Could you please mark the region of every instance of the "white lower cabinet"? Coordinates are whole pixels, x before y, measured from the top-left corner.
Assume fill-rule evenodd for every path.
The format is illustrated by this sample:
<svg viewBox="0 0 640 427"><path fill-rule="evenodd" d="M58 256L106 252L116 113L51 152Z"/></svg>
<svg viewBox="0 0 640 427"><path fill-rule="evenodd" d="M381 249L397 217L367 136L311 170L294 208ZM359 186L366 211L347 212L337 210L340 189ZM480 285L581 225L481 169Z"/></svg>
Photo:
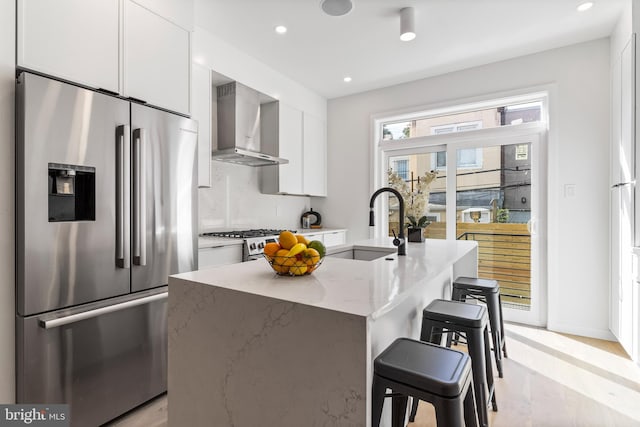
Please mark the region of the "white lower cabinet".
<svg viewBox="0 0 640 427"><path fill-rule="evenodd" d="M310 234L306 234L305 232L304 237L309 241L311 241L316 240L324 243L324 237L323 239L324 234L322 233Z"/></svg>
<svg viewBox="0 0 640 427"><path fill-rule="evenodd" d="M323 237L324 241L324 245L327 247L345 244L346 242L346 231L336 231L332 232L325 233Z"/></svg>
<svg viewBox="0 0 640 427"><path fill-rule="evenodd" d="M225 246L207 248L201 248L198 252L198 268L203 269L209 267L213 267L243 262L243 258L242 249L243 245L227 245Z"/></svg>
<svg viewBox="0 0 640 427"><path fill-rule="evenodd" d="M346 230L337 230L333 231L312 232L300 231L308 241L316 240L321 241L324 245L326 247L341 245L346 243Z"/></svg>

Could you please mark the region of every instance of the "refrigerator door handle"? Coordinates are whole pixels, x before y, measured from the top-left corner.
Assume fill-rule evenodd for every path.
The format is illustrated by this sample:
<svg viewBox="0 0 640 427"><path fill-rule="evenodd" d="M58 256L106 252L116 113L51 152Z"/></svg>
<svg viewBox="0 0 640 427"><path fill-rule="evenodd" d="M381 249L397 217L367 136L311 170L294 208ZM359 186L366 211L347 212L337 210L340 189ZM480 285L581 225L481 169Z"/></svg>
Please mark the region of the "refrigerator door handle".
<svg viewBox="0 0 640 427"><path fill-rule="evenodd" d="M50 329L77 322L83 320L93 318L102 315L150 303L159 300L164 299L168 297L168 292L164 292L145 297L119 303L67 316L48 320L39 319L39 325L45 329Z"/></svg>
<svg viewBox="0 0 640 427"><path fill-rule="evenodd" d="M141 128L133 130L134 148L134 207L133 211L134 225L133 248L133 264L141 266L146 266L146 196L145 192L146 162L144 154L146 143L146 130Z"/></svg>
<svg viewBox="0 0 640 427"><path fill-rule="evenodd" d="M130 249L129 245L130 233L130 218L129 214L130 208L130 127L127 125L121 125L116 128L116 145L117 155L116 178L117 182L116 187L117 195L116 218L116 266L122 268L126 269L130 268Z"/></svg>

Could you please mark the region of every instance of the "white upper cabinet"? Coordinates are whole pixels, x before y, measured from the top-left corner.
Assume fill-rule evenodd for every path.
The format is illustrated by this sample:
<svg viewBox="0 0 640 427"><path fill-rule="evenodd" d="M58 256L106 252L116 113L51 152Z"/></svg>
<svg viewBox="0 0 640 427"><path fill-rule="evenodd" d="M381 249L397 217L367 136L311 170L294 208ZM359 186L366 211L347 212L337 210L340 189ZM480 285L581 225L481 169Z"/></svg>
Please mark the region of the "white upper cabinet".
<svg viewBox="0 0 640 427"><path fill-rule="evenodd" d="M326 196L327 192L326 177L327 161L326 125L324 121L312 115L305 112L303 117L303 193L312 196Z"/></svg>
<svg viewBox="0 0 640 427"><path fill-rule="evenodd" d="M290 163L277 166L268 166L263 168L261 189L263 193L320 196L326 196L326 126L324 121L314 116L296 109L281 102L262 105L262 143L274 151L273 146L277 146L278 156L287 159ZM277 123L277 131L272 131L273 123ZM272 114L278 114L278 120L273 120ZM276 136L265 138L264 134Z"/></svg>
<svg viewBox="0 0 640 427"><path fill-rule="evenodd" d="M150 3L149 9L129 0L17 0L17 66L98 89L102 89L144 101L151 105L188 115L190 111L190 35L189 28L193 26L193 1L164 0L160 1L138 0L141 4ZM175 14L175 16L163 16L155 12Z"/></svg>
<svg viewBox="0 0 640 427"><path fill-rule="evenodd" d="M132 0L136 3L159 15L168 19L172 22L190 31L194 31L194 0Z"/></svg>
<svg viewBox="0 0 640 427"><path fill-rule="evenodd" d="M17 65L29 69L92 87L105 89L114 92L119 92L119 0L102 0L98 1L76 0L17 0Z"/></svg>
<svg viewBox="0 0 640 427"><path fill-rule="evenodd" d="M192 66L192 118L198 121L198 187L210 187L211 153L212 103L212 83L210 70L203 66L195 63Z"/></svg>
<svg viewBox="0 0 640 427"><path fill-rule="evenodd" d="M290 163L273 166L266 166L261 168L261 188L263 193L272 194L286 194L301 195L303 190L302 161L302 111L296 109L281 102L272 102L261 105L261 145L270 153L277 153L277 156L288 160Z"/></svg>
<svg viewBox="0 0 640 427"><path fill-rule="evenodd" d="M278 156L289 160L289 163L278 166L280 175L279 184L281 193L298 194L302 194L303 188L303 179L302 148L301 144L303 136L302 129L302 112L285 104L280 103L280 118L279 123L280 129L279 152Z"/></svg>
<svg viewBox="0 0 640 427"><path fill-rule="evenodd" d="M126 1L124 19L124 91L124 96L139 99L153 105L189 115L190 51L190 33L185 29L131 1Z"/></svg>

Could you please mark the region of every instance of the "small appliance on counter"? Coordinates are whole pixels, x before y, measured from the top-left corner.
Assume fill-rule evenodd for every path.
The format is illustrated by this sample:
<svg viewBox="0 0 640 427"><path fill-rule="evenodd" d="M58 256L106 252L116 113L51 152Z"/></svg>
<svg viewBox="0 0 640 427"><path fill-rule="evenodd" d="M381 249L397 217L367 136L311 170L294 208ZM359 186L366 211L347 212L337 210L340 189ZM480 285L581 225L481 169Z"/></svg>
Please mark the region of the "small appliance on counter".
<svg viewBox="0 0 640 427"><path fill-rule="evenodd" d="M312 208L310 210L302 214L301 219L301 226L303 229L316 228L321 228L321 216L318 212L314 212Z"/></svg>

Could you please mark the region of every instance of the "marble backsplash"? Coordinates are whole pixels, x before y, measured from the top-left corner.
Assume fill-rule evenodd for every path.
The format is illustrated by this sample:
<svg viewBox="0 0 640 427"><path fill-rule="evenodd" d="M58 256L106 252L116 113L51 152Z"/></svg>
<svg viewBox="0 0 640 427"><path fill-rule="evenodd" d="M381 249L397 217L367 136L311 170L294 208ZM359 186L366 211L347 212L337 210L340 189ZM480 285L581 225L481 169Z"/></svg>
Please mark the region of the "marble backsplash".
<svg viewBox="0 0 640 427"><path fill-rule="evenodd" d="M310 208L310 197L300 196L268 195L260 193L260 168L238 165L216 161L212 161L211 168L211 188L199 188L199 233L219 229L278 228L300 229L300 216Z"/></svg>

